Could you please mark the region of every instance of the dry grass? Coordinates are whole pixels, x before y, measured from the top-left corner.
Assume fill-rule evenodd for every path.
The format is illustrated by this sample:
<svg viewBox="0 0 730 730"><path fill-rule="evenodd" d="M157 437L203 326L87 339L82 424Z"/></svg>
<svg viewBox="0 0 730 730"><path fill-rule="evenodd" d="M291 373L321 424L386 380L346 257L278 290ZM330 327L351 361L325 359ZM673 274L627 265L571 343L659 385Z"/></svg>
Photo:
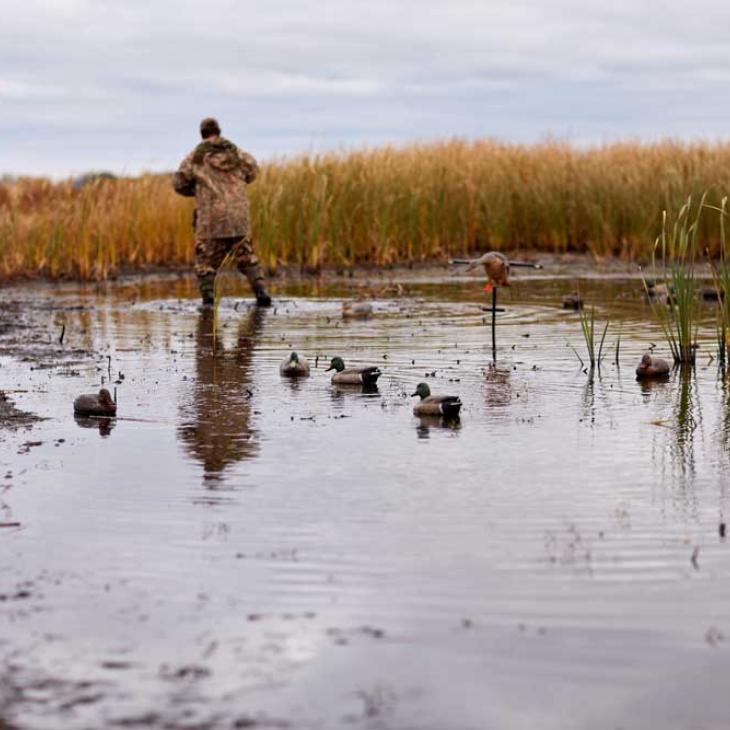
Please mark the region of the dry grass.
<svg viewBox="0 0 730 730"><path fill-rule="evenodd" d="M264 164L261 179L250 188L254 227L260 258L270 268L292 263L309 269L365 263L384 264L440 259L477 250L531 248L557 253L570 251L650 260L664 210L677 210L688 197L710 189L708 203L717 205L730 190L730 144L664 142L653 145L627 143L582 150L555 141L529 146L455 140L447 142L311 156ZM100 180L75 191L69 182L54 184L36 178L0 184L0 278L20 275L73 276L101 279L125 267L186 264L192 260L191 202L174 195L166 175L146 175L136 179ZM719 253L721 243L716 225L699 230L699 249Z"/></svg>

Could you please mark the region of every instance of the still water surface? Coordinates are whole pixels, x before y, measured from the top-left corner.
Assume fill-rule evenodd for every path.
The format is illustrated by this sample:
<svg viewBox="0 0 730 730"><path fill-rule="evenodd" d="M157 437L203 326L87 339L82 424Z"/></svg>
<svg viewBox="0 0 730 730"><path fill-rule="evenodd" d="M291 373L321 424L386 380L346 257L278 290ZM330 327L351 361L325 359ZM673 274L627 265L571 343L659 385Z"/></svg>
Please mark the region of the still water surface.
<svg viewBox="0 0 730 730"><path fill-rule="evenodd" d="M0 636L2 717L21 728L167 727L418 728L727 728L730 724L730 548L718 533L728 511L730 387L710 357L712 328L707 326L697 368L646 387L634 382L634 365L651 342L667 355L636 280L595 280L584 283L584 297L596 301L599 322L610 317L609 356L600 373L585 373L568 345L583 348L577 316L559 309L569 280L522 279L503 297L494 364L480 289L474 280L410 279L401 288L375 287L375 316L369 321L342 323L340 301L353 293L348 283L282 285L275 311L252 311L235 295L224 299L215 343L209 318L197 313L190 280L111 284L102 291L66 287L55 291L47 318L49 340L66 323L65 348L95 351L45 368L7 356L0 361L1 388L29 391L14 396L18 405L48 418L29 431L4 436L0 461L2 520L21 522L21 528L0 530ZM111 374L122 418L108 424L76 423L70 411L74 395L95 390ZM410 392L424 379L434 391L460 395L464 405L459 425L412 417ZM351 364L377 364L385 372L375 393L332 387L324 370L334 354ZM292 348L311 359L312 377L296 382L281 380L277 365ZM47 290L9 290L3 296L37 301ZM619 322L622 339L619 368L613 361Z"/></svg>

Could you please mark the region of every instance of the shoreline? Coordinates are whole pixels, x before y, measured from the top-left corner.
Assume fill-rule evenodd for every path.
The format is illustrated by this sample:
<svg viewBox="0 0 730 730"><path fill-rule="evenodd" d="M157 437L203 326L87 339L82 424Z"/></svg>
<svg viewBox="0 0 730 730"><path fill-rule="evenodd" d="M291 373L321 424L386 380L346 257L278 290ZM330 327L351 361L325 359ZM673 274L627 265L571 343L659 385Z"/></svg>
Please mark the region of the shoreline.
<svg viewBox="0 0 730 730"><path fill-rule="evenodd" d="M308 270L298 265L282 265L272 272L266 272L266 278L273 283L293 281L312 281L322 279L348 279L359 281L375 278L415 279L423 276L468 279L484 278L480 269L468 273L459 265L451 265L445 260L402 263L387 265L325 266L317 270ZM535 250L521 250L506 253L511 260L539 263L544 267L539 270L519 269L519 279L554 278L595 278L614 277L641 278L642 269L651 278L650 262L622 259L618 257L597 257L589 253L567 253L563 254L545 253ZM94 279L78 277L59 277L20 275L0 279L0 291L26 286L34 287L97 286L140 280L170 279L185 278L194 274L192 264L188 266L174 265L166 266L124 267L118 272L104 279ZM711 277L710 262L698 263L698 276Z"/></svg>

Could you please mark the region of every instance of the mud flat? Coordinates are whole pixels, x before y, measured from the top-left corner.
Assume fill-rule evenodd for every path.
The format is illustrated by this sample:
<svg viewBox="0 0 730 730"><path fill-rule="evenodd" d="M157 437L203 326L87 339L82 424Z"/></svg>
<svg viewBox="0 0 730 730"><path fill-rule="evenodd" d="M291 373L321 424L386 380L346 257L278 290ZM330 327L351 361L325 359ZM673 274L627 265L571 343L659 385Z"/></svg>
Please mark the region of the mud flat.
<svg viewBox="0 0 730 730"><path fill-rule="evenodd" d="M0 289L0 390L0 413L16 414L20 427L0 430L0 692L0 727L44 730L97 728L413 728L417 729L723 727L730 712L725 679L730 668L730 555L725 536L730 468L730 387L712 354L712 305L706 305L698 366L654 385L636 383L633 368L647 347L666 355L632 269L597 278L590 270L565 269L558 276L517 274L510 290L500 294L497 361L493 363L481 281L440 269L276 280L276 307L264 312L250 308L240 283L227 281L216 338L209 318L198 313L190 277L131 278L99 286L25 285ZM610 350L621 327L621 355L591 375L582 369L569 346L582 347L578 314L561 309L577 278L599 321L611 320ZM419 381L464 402L459 424L414 418L410 395ZM334 354L353 365L377 364L383 371L377 393L332 387L325 369ZM117 393L119 419L75 421L72 398L103 386ZM309 358L313 375L304 381L282 381L277 364L292 349ZM340 315L343 298L370 297L376 314L367 321L344 322Z"/></svg>

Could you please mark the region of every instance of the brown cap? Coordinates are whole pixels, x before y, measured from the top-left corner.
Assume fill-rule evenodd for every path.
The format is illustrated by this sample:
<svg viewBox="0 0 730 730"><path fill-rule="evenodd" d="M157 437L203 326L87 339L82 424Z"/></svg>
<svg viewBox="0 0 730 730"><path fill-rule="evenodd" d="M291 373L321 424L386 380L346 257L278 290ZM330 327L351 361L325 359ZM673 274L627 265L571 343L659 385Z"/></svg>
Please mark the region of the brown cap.
<svg viewBox="0 0 730 730"><path fill-rule="evenodd" d="M221 133L220 127L218 122L215 118L207 117L202 120L200 124L200 132L202 137L205 138L215 135L220 135Z"/></svg>

